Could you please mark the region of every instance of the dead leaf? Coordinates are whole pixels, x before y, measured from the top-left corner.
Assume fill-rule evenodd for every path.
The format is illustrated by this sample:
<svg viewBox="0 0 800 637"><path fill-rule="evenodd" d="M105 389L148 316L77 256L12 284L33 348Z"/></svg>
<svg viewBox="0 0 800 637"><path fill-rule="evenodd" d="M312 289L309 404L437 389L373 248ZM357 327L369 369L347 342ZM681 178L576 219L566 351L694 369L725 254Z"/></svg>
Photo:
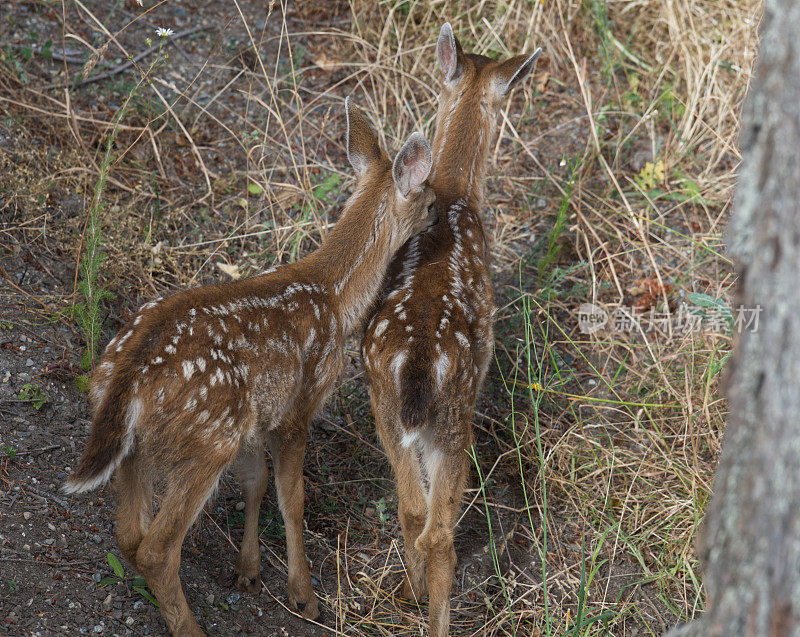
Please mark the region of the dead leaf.
<svg viewBox="0 0 800 637"><path fill-rule="evenodd" d="M549 72L546 71L537 76L536 81L535 90L539 93L544 93L549 77Z"/></svg>
<svg viewBox="0 0 800 637"><path fill-rule="evenodd" d="M332 72L337 70L342 67L342 62L340 59L328 56L325 52L321 52L312 59L313 63L319 68L327 72Z"/></svg>
<svg viewBox="0 0 800 637"><path fill-rule="evenodd" d="M234 264L230 264L223 262L217 262L216 264L219 269L224 273L230 276L233 280L237 280L241 278L241 273L239 272L238 265Z"/></svg>
<svg viewBox="0 0 800 637"><path fill-rule="evenodd" d="M660 284L657 278L642 278L634 280L634 293L643 292L636 300L633 306L636 312L644 312L657 305L660 300L668 296L673 291L674 286L668 283Z"/></svg>
<svg viewBox="0 0 800 637"><path fill-rule="evenodd" d="M673 285L666 283L662 286L658 279L654 277L648 278L640 278L634 280L634 291L648 293L654 296L658 296L669 295L674 289Z"/></svg>
<svg viewBox="0 0 800 637"><path fill-rule="evenodd" d="M519 221L516 216L501 212L497 215L500 222L504 224L517 225Z"/></svg>

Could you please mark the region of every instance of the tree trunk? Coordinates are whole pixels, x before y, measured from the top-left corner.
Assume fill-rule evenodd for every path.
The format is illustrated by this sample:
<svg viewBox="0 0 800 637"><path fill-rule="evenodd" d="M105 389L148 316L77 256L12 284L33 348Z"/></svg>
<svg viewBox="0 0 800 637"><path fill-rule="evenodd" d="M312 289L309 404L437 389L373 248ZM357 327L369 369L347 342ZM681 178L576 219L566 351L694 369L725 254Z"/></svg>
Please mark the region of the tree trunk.
<svg viewBox="0 0 800 637"><path fill-rule="evenodd" d="M700 619L675 631L671 635L772 636L800 635L800 2L793 0L765 0L759 57L743 113L743 126L740 139L743 158L728 236L729 251L736 261L739 276L736 305L761 309L757 331L743 328L737 336L727 382L730 415L712 498L697 548L704 564L707 607Z"/></svg>

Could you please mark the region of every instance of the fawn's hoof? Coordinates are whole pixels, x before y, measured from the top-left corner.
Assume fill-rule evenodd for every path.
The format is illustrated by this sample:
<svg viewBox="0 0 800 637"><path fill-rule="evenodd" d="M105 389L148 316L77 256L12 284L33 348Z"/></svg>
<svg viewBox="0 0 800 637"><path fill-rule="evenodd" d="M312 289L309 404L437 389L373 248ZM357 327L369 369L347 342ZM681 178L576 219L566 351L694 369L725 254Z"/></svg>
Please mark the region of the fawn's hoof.
<svg viewBox="0 0 800 637"><path fill-rule="evenodd" d="M261 580L259 576L253 577L249 577L245 575L237 575L235 584L237 589L243 592L254 594L260 593L261 588Z"/></svg>
<svg viewBox="0 0 800 637"><path fill-rule="evenodd" d="M295 610L306 619L315 620L319 617L318 601L309 582L308 586L292 587L290 585L288 595L291 608Z"/></svg>
<svg viewBox="0 0 800 637"><path fill-rule="evenodd" d="M199 625L193 617L191 617L182 622L171 631L172 635L179 637L206 637L206 633L201 629Z"/></svg>

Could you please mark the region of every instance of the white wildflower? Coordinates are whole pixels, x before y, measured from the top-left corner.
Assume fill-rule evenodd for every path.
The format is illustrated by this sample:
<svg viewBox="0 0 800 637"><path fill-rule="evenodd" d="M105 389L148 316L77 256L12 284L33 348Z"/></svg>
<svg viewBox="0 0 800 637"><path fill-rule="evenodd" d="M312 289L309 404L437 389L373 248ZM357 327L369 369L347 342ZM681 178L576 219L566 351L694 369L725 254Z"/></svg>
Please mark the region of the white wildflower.
<svg viewBox="0 0 800 637"><path fill-rule="evenodd" d="M173 30L170 28L166 28L158 27L156 30L156 35L160 37L168 37L174 34Z"/></svg>

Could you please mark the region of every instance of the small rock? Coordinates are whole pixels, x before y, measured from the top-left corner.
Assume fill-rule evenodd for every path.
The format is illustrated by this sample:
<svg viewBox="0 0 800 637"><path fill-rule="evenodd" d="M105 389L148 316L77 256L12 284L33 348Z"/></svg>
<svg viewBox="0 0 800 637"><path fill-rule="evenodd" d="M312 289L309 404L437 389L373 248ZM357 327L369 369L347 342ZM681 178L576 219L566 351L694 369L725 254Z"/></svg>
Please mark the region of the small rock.
<svg viewBox="0 0 800 637"><path fill-rule="evenodd" d="M141 600L137 600L133 605L133 609L136 611L140 610L144 605L144 602Z"/></svg>
<svg viewBox="0 0 800 637"><path fill-rule="evenodd" d="M28 544L24 544L23 547L22 547L24 551L29 552L31 551L31 546Z"/></svg>
<svg viewBox="0 0 800 637"><path fill-rule="evenodd" d="M240 598L240 594L238 592L234 591L226 598L226 602L230 605L234 605L238 602Z"/></svg>
<svg viewBox="0 0 800 637"><path fill-rule="evenodd" d="M32 516L32 513L28 511L24 511L26 512L23 512L23 518L26 520L30 520Z"/></svg>
<svg viewBox="0 0 800 637"><path fill-rule="evenodd" d="M132 616L128 616L125 621L125 624L129 627L133 626L135 622L134 618Z"/></svg>
<svg viewBox="0 0 800 637"><path fill-rule="evenodd" d="M215 600L215 598L214 594L210 594L206 596L206 601L209 605L213 605Z"/></svg>
<svg viewBox="0 0 800 637"><path fill-rule="evenodd" d="M101 625L99 624L94 626L94 632L97 633L102 633L104 629L105 628Z"/></svg>
<svg viewBox="0 0 800 637"><path fill-rule="evenodd" d="M101 537L99 534L95 534L92 536L92 540L96 543L99 544L102 542L102 538Z"/></svg>
<svg viewBox="0 0 800 637"><path fill-rule="evenodd" d="M34 361L30 358L29 357L26 361L26 367L33 367L34 365Z"/></svg>
<svg viewBox="0 0 800 637"><path fill-rule="evenodd" d="M648 162L653 162L653 156L651 148L647 145L634 152L630 160L630 167L637 172L641 171Z"/></svg>
<svg viewBox="0 0 800 637"><path fill-rule="evenodd" d="M243 511L245 508L245 503L240 501L236 503L235 508L236 511Z"/></svg>

